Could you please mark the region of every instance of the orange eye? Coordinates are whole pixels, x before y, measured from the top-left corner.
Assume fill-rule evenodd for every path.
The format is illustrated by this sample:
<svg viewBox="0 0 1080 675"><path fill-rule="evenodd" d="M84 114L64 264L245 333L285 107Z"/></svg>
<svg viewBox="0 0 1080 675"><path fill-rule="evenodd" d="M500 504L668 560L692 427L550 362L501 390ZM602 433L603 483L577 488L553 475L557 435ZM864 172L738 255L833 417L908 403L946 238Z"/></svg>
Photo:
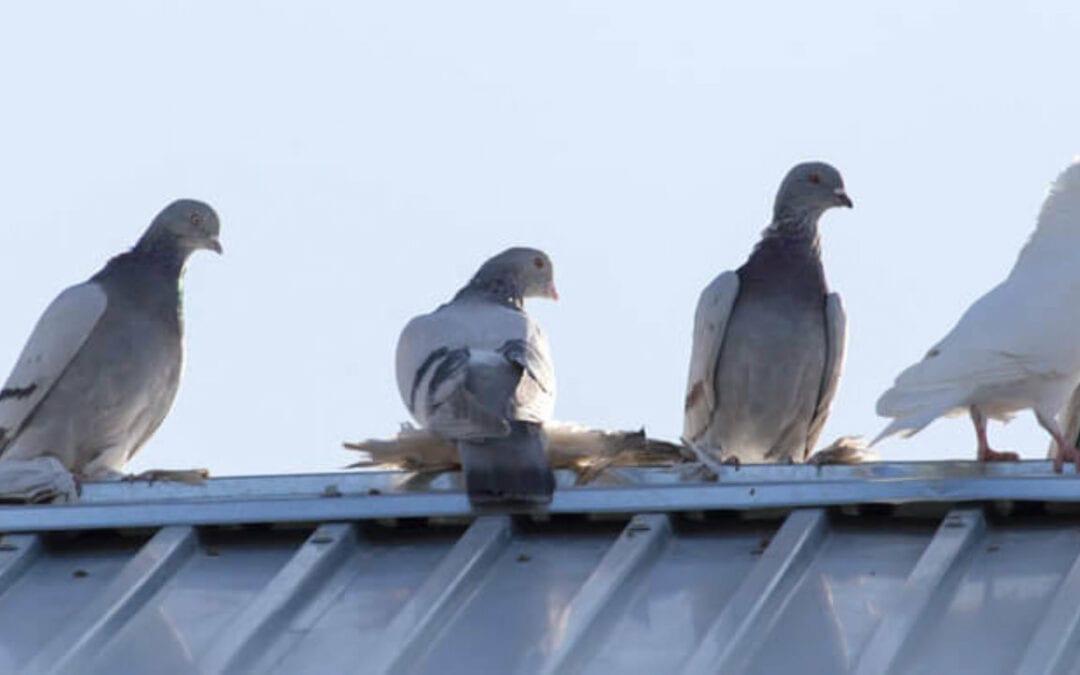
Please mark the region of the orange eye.
<svg viewBox="0 0 1080 675"><path fill-rule="evenodd" d="M202 219L200 215L196 213L192 213L189 218L191 224L197 227L201 225Z"/></svg>
<svg viewBox="0 0 1080 675"><path fill-rule="evenodd" d="M812 173L809 177L809 182L816 185L821 183L821 179L820 175L816 173Z"/></svg>
<svg viewBox="0 0 1080 675"><path fill-rule="evenodd" d="M539 269L543 269L544 265L544 262L542 258L538 257L536 257L533 261L534 266Z"/></svg>

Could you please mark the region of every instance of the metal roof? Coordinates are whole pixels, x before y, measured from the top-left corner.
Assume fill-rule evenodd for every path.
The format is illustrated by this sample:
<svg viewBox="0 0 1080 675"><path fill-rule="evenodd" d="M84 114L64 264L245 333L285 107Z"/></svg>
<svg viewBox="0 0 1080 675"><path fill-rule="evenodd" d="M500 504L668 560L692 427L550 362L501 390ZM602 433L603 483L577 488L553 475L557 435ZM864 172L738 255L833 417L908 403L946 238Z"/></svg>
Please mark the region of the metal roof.
<svg viewBox="0 0 1080 675"><path fill-rule="evenodd" d="M626 469L611 479L621 486L561 488L546 512L473 514L453 475L428 476L383 472L215 479L200 487L174 484L89 484L79 504L0 508L0 673L489 673L844 673L1080 673L1080 506L1080 483L1074 474L1054 476L1048 462L985 465L941 462L828 467L766 466L726 470L715 483L695 481L676 469Z"/></svg>

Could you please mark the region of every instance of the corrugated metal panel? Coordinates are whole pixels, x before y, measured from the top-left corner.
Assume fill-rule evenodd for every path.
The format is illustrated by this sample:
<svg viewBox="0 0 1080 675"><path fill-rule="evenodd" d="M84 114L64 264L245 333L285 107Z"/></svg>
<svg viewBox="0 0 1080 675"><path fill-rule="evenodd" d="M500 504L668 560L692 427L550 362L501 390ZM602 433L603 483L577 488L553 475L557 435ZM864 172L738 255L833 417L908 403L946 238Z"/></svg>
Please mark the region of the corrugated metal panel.
<svg viewBox="0 0 1080 675"><path fill-rule="evenodd" d="M987 467L958 463L832 467L749 467L722 477L718 484L687 482L671 471L642 469L625 474L634 486L560 490L552 513L471 515L460 492L407 492L412 477L391 473L225 479L199 486L90 485L80 506L0 508L0 601L0 673L374 673L659 673L887 673L1067 673L1080 671L1080 514L1067 501L1080 501L1080 483L1075 476L1052 476L1045 462Z"/></svg>

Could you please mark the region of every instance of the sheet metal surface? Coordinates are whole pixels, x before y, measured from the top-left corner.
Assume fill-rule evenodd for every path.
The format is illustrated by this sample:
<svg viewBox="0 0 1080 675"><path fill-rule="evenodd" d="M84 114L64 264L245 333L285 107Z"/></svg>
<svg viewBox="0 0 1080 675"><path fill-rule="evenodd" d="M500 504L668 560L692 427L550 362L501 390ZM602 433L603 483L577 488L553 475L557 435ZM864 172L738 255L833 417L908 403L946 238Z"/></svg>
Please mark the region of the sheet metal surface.
<svg viewBox="0 0 1080 675"><path fill-rule="evenodd" d="M562 490L567 513L509 514L434 513L389 520L377 504L386 499L463 499L449 478L444 490L408 491L412 476L388 473L222 479L201 488L161 484L88 486L83 505L0 509L0 638L0 672L157 673L257 672L262 673L578 673L738 672L1067 673L1080 671L1080 517L1063 496L1077 485L1075 476L1051 477L1041 461L1004 468L957 464L743 470L712 485L688 481L667 471L635 470L633 486ZM275 517L279 505L351 500L349 517L327 520ZM686 496L717 488L789 491L789 503L767 505ZM54 516L38 531L27 523L33 514L80 513L71 529ZM1035 481L1057 481L1051 502L1026 492ZM232 516L219 522L190 517L207 503ZM625 492L615 503L649 508L615 510L597 495ZM828 497L845 480L852 488L847 502ZM997 487L993 501L966 498L986 491L987 480ZM154 524L130 516L140 510L164 517ZM895 483L922 490L896 500Z"/></svg>

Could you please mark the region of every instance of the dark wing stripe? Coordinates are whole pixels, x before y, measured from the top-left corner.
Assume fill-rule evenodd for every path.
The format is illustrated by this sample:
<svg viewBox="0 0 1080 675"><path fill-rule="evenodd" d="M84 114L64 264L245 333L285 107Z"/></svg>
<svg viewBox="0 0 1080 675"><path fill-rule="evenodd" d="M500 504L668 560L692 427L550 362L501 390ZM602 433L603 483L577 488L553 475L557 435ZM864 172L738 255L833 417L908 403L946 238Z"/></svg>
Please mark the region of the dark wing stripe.
<svg viewBox="0 0 1080 675"><path fill-rule="evenodd" d="M506 341L498 350L508 361L521 367L525 372L537 385L544 393L549 393L545 384L530 365L529 359L531 346L525 340L517 339Z"/></svg>
<svg viewBox="0 0 1080 675"><path fill-rule="evenodd" d="M10 398L21 399L31 395L37 388L37 384L32 384L23 388L16 387L8 388L0 390L0 401Z"/></svg>
<svg viewBox="0 0 1080 675"><path fill-rule="evenodd" d="M414 376L409 399L409 407L410 411L415 411L416 407L415 399L419 387L428 370L433 366L435 362L444 357L450 351L445 346L432 352L422 363Z"/></svg>
<svg viewBox="0 0 1080 675"><path fill-rule="evenodd" d="M428 385L428 395L430 400L441 385L449 378L457 373L460 369L466 365L471 354L466 346L455 350L450 350L442 349L445 353L445 357L440 361L433 374Z"/></svg>

